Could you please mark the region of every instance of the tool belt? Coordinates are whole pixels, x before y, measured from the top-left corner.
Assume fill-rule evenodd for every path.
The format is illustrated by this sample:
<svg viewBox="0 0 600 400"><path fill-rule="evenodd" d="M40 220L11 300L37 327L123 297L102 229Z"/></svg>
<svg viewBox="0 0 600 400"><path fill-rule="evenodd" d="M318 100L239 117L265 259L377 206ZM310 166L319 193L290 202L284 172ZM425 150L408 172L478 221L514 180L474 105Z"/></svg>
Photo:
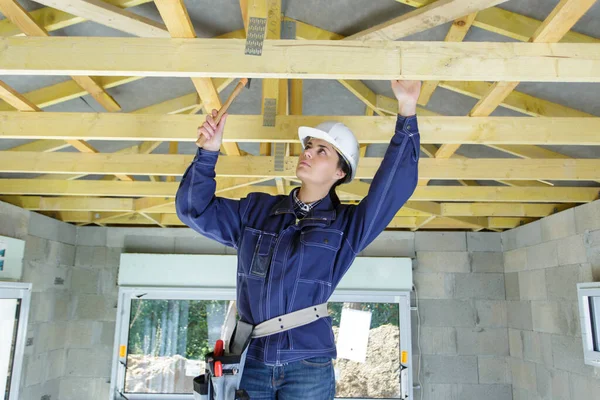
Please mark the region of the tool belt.
<svg viewBox="0 0 600 400"><path fill-rule="evenodd" d="M194 378L193 383L195 400L250 400L247 392L240 387L246 356L251 339L267 336L285 331L311 323L321 318L329 316L326 302L268 320L256 326L240 320L236 324L226 349L221 353L220 351L208 353L205 357L206 364L205 373Z"/></svg>

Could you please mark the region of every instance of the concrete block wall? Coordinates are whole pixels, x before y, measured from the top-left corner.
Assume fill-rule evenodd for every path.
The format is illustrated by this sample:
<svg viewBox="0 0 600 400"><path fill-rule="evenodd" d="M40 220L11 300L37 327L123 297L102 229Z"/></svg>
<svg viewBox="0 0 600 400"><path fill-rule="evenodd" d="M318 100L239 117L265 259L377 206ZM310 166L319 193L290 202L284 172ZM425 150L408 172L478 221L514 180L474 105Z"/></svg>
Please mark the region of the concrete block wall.
<svg viewBox="0 0 600 400"><path fill-rule="evenodd" d="M584 365L583 357L576 287L576 283L600 281L600 201L588 204L564 211L502 234L508 319L509 347L508 365L513 386L513 398L533 400L547 399L578 400L600 398L600 370Z"/></svg>
<svg viewBox="0 0 600 400"><path fill-rule="evenodd" d="M61 382L67 368L67 352L65 348L65 340L71 307L71 299L70 295L72 270L75 258L76 227L65 223L0 202L0 234L25 241L25 247L22 282L32 282L32 293L26 344L19 392L22 399L60 399Z"/></svg>
<svg viewBox="0 0 600 400"><path fill-rule="evenodd" d="M422 365L420 382L423 390L423 399L465 399L512 400L511 383L507 360L509 348L505 286L501 237L499 233L434 232L416 232L414 244L417 262L413 275L418 295L421 324L421 350ZM413 314L413 337L414 367L418 366L418 346L416 334L417 320ZM420 393L416 390L415 395L419 398Z"/></svg>
<svg viewBox="0 0 600 400"><path fill-rule="evenodd" d="M583 366L574 286L575 282L600 280L600 202L594 202L505 233L428 232L384 232L358 256L383 257L416 257L414 279L418 290L420 311L423 399L550 399L587 399L597 395L597 371ZM24 398L45 399L107 398L114 330L119 255L124 252L208 254L235 254L233 250L200 236L189 229L72 227L0 202L0 234L26 239L26 279L34 283L34 299L28 335L34 342L27 349L27 361L23 374ZM413 311L413 334L414 366L418 368L417 319Z"/></svg>

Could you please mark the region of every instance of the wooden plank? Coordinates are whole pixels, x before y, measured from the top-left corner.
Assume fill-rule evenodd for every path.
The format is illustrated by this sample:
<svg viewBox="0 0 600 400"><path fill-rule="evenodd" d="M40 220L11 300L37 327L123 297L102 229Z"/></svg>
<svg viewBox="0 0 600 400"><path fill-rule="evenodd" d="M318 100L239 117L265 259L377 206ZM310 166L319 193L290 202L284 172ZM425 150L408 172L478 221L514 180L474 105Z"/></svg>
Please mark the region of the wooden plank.
<svg viewBox="0 0 600 400"><path fill-rule="evenodd" d="M37 106L29 101L19 93L4 82L0 81L0 98L1 98L12 106L19 111L34 112L41 111Z"/></svg>
<svg viewBox="0 0 600 400"><path fill-rule="evenodd" d="M113 5L100 0L40 0L37 2L45 5L80 17L136 36L145 37L149 37L166 38L170 36L165 26L150 19L131 12L126 11Z"/></svg>
<svg viewBox="0 0 600 400"><path fill-rule="evenodd" d="M72 79L80 86L85 90L105 109L110 112L117 112L121 111L121 107L113 97L105 91L103 87L98 84L92 77L86 76L73 76Z"/></svg>
<svg viewBox="0 0 600 400"><path fill-rule="evenodd" d="M410 201L447 202L505 202L528 203L586 203L598 199L598 188L580 187L548 187L542 188L500 187L483 186L477 187L449 186L417 187ZM68 181L60 180L16 179L0 179L0 194L11 195L80 196L143 197L174 198L178 187L178 183L154 182L141 182L103 181L81 180ZM276 188L272 186L253 186L227 191L227 197L234 198L246 197L249 192L260 192L276 194ZM361 200L368 191L368 183L362 194L347 195L343 190L351 190L353 184L343 185L338 192L343 200Z"/></svg>
<svg viewBox="0 0 600 400"><path fill-rule="evenodd" d="M9 173L107 174L112 175L182 175L193 159L194 155L169 155L155 154L149 155L131 154L125 155L109 154L59 153L39 153L0 151L0 172ZM583 181L600 180L600 160L593 159L421 159L418 176L422 179L432 179L453 180L460 179L483 180L548 180ZM219 157L216 168L216 173L223 177L257 178L268 177L294 178L297 161L297 157L284 157L284 171L275 171L273 166L274 158L260 156L232 157ZM382 158L368 157L361 161L357 171L356 179L372 179L381 163Z"/></svg>
<svg viewBox="0 0 600 400"><path fill-rule="evenodd" d="M503 107L528 115L538 117L542 116L547 117L594 117L594 115L555 103L528 95L524 93L513 91L500 105ZM485 82L441 82L440 87L471 97L478 99L483 98L488 92L493 84Z"/></svg>
<svg viewBox="0 0 600 400"><path fill-rule="evenodd" d="M206 119L204 115L155 115L139 113L125 114L91 113L26 113L0 112L0 139L28 139L131 140L193 142L196 136L190 134ZM480 118L435 116L418 118L422 144L444 143L459 144L512 145L600 145L600 118L530 118L508 117L484 117ZM347 125L355 134L361 144L388 144L394 132L396 117L340 116L309 116L301 115L279 116L275 127L262 127L262 116L252 115L230 115L225 130L224 141L237 142L262 142L266 141L292 143L298 143L297 129L300 125L315 126L324 121L335 119ZM45 126L42 131L38 126Z"/></svg>
<svg viewBox="0 0 600 400"><path fill-rule="evenodd" d="M195 38L196 36L191 20L184 4L183 0L155 0L154 2L168 30L171 37L178 38Z"/></svg>
<svg viewBox="0 0 600 400"><path fill-rule="evenodd" d="M496 7L480 10L473 26L495 33L521 41L528 41L542 23L541 21L516 13ZM600 39L598 39L575 32L571 31L563 37L563 42L580 43L592 43L600 41ZM413 7L422 7L429 4L437 0L395 0Z"/></svg>
<svg viewBox="0 0 600 400"><path fill-rule="evenodd" d="M50 7L44 7L30 12L31 16L37 25L41 26L45 30L49 32L65 28L85 21L85 19ZM22 35L22 31L8 19L0 21L0 36L18 36ZM105 0L105 2L124 9L148 3L154 0Z"/></svg>
<svg viewBox="0 0 600 400"><path fill-rule="evenodd" d="M103 212L119 212L134 211L134 199L128 198L89 197L51 197L29 196L0 196L0 200L16 205L26 210L39 211L46 211Z"/></svg>
<svg viewBox="0 0 600 400"><path fill-rule="evenodd" d="M391 20L350 36L345 40L380 40L393 41L434 27L470 14L505 2L507 0L438 0L438 1L405 14Z"/></svg>
<svg viewBox="0 0 600 400"><path fill-rule="evenodd" d="M558 42L594 4L597 0L561 0L551 13L537 29L529 41L536 43L545 43Z"/></svg>
<svg viewBox="0 0 600 400"><path fill-rule="evenodd" d="M551 13L538 28L534 34L528 41L532 43L549 43L559 41L572 27L589 9L594 4L596 0L561 0ZM472 116L489 116L517 86L519 82L496 82L491 89L474 107L469 114Z"/></svg>
<svg viewBox="0 0 600 400"><path fill-rule="evenodd" d="M0 73L18 75L114 75L187 77L224 77L330 79L387 79L528 81L549 82L600 82L600 46L593 44L466 43L430 42L332 41L325 44L321 41L274 40L265 42L262 56L249 59L244 54L244 43L238 40L226 39L169 39L96 37L91 47L89 38L81 37L17 38L0 38Z"/></svg>
<svg viewBox="0 0 600 400"><path fill-rule="evenodd" d="M173 38L197 38L191 20L184 4L183 0L157 0L155 3L167 27L169 32ZM222 106L216 86L211 78L206 77L204 78L191 78L196 89L206 113L210 113L214 109L219 110ZM240 155L239 147L234 143L228 143L223 145L224 153L228 155Z"/></svg>
<svg viewBox="0 0 600 400"><path fill-rule="evenodd" d="M50 35L44 29L35 22L24 8L15 0L0 0L0 10L9 18L28 36L47 37ZM91 77L85 76L71 77L78 85L84 89L103 107L110 112L116 112L121 111L120 105L100 86Z"/></svg>
<svg viewBox="0 0 600 400"><path fill-rule="evenodd" d="M545 43L557 41L568 32L577 21L595 2L595 0L561 0L552 12L538 28L529 41L532 43ZM478 102L469 113L470 116L477 117L489 116L508 96L518 86L519 82L496 82L490 87L488 91ZM461 145L448 145L446 144L441 146L438 153L436 153L436 157L440 157L449 158Z"/></svg>
<svg viewBox="0 0 600 400"><path fill-rule="evenodd" d="M472 13L459 18L454 21L445 38L444 41L449 42L461 42L467 34L475 19L477 13ZM425 81L422 86L418 101L419 105L426 106L438 85L439 85L439 81Z"/></svg>
<svg viewBox="0 0 600 400"><path fill-rule="evenodd" d="M442 203L440 215L447 216L488 216L517 217L544 217L567 209L572 207L571 205L559 204L536 204L514 203Z"/></svg>

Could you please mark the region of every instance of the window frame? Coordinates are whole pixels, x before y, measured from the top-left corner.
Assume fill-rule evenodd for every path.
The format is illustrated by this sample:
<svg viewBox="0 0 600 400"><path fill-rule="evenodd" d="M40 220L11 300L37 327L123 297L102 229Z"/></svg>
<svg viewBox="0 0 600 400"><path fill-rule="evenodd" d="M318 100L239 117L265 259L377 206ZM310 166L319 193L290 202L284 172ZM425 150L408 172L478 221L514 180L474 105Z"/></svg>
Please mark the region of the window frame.
<svg viewBox="0 0 600 400"><path fill-rule="evenodd" d="M116 325L114 341L110 393L109 400L123 399L121 392L130 400L148 400L152 399L165 400L193 400L193 394L158 394L154 393L142 394L124 393L126 369L122 362L126 359L127 349L125 357L121 358L119 353L121 344L127 345L129 336L129 320L131 313L131 300L136 299L165 300L236 300L236 288L221 288L163 287L123 286L119 288ZM404 350L408 353L408 364L409 398L413 398L411 324L411 315L410 292L401 290L395 291L367 290L336 289L330 298L329 302L395 303L399 304L400 342L404 344L400 349L401 355ZM370 400L373 398L353 398L353 400ZM394 400L392 399L377 399L381 400Z"/></svg>
<svg viewBox="0 0 600 400"><path fill-rule="evenodd" d="M8 400L19 400L19 395L20 385L27 334L28 321L31 302L32 283L0 281L0 299L20 299L19 314L19 319L17 327L17 334L14 353L12 363L12 372L10 384L10 392Z"/></svg>

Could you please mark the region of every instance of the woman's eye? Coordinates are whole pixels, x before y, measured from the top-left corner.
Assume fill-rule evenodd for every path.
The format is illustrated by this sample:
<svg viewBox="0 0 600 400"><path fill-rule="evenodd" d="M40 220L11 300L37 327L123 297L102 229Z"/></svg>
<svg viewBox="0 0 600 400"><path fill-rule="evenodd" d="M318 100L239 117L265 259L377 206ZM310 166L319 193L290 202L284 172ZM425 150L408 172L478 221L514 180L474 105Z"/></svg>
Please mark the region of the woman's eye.
<svg viewBox="0 0 600 400"><path fill-rule="evenodd" d="M320 149L318 153L321 154L325 154L325 150L324 149Z"/></svg>

